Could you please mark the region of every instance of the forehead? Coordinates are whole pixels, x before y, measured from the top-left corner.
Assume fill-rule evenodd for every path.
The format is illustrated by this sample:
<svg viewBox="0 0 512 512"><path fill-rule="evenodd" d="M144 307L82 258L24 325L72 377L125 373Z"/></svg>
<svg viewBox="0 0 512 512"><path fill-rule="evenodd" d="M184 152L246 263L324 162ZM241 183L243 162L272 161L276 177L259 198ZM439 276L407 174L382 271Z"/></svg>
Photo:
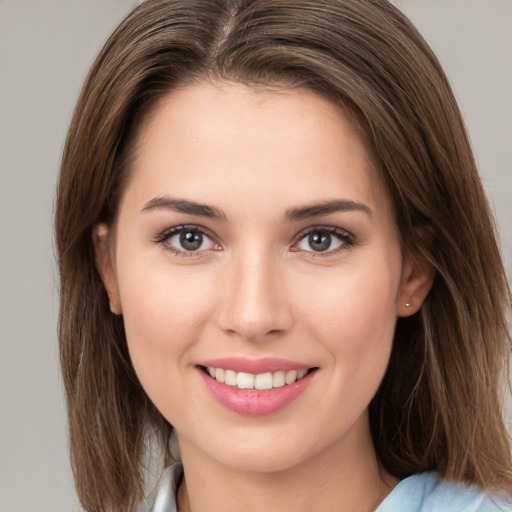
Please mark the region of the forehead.
<svg viewBox="0 0 512 512"><path fill-rule="evenodd" d="M194 193L194 200L210 203L224 200L227 196L247 201L255 199L265 203L270 191L281 194L284 209L287 199L303 204L318 198L326 201L330 195L350 195L349 199L370 201L377 204L387 201L376 170L375 161L365 142L362 132L354 117L318 94L305 89L267 88L251 88L240 83L200 83L173 90L158 103L141 123L136 148L131 181L136 182L141 201L151 195L167 194L182 197Z"/></svg>

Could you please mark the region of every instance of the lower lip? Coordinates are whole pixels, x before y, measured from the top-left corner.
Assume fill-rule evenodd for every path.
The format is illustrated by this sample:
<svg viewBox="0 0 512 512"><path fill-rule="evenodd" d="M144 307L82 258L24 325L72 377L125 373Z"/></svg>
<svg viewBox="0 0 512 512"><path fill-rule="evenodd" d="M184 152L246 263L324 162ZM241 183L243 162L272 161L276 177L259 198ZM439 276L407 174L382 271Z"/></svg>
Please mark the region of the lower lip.
<svg viewBox="0 0 512 512"><path fill-rule="evenodd" d="M208 390L219 403L228 409L236 413L253 416L266 415L279 411L296 399L306 390L312 379L315 372L309 372L307 375L291 384L280 387L262 391L254 390L242 390L219 382L207 375L203 370L199 369L199 372Z"/></svg>

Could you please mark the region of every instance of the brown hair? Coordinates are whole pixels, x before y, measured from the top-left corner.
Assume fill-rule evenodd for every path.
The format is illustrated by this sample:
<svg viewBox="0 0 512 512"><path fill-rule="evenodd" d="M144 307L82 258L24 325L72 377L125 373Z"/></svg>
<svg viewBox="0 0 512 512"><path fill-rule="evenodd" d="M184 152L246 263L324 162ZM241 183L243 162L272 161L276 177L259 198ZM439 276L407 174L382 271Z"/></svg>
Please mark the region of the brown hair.
<svg viewBox="0 0 512 512"><path fill-rule="evenodd" d="M496 241L493 222L477 171L461 116L447 80L434 54L410 22L386 0L146 0L121 23L104 47L90 71L75 110L64 152L57 197L56 228L61 280L60 340L61 360L68 405L72 460L79 496L87 511L128 510L143 496L142 466L148 440L155 434L167 464L171 459L168 440L172 429L145 395L131 365L121 318L111 314L106 293L96 270L91 233L94 224L115 220L118 200L126 181L127 163L140 119L164 95L177 86L203 79L229 80L258 85L284 83L313 90L354 113L363 126L392 199L405 256L422 255L435 269L434 286L418 314L398 320L389 369L370 407L371 428L378 455L388 471L399 477L433 469L448 478L476 485L483 489L512 491L512 465L507 433L502 416L500 397L510 345L505 319L511 297Z"/></svg>

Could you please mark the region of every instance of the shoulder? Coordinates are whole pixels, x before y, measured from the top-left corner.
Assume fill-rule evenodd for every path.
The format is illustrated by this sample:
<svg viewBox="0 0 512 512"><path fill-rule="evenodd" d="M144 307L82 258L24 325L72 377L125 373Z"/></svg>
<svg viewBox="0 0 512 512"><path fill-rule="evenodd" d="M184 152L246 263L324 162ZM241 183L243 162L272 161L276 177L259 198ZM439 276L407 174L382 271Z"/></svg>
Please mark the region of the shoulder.
<svg viewBox="0 0 512 512"><path fill-rule="evenodd" d="M409 477L401 481L375 512L512 512L512 502L502 496L491 496L471 487L439 479L435 473L425 473ZM155 488L149 497L141 503L135 512L177 512L176 501L176 493L183 476L182 464L178 462L164 470Z"/></svg>
<svg viewBox="0 0 512 512"><path fill-rule="evenodd" d="M176 462L163 471L153 491L137 508L134 512L177 512L176 498L177 490L183 477L183 468L181 462Z"/></svg>
<svg viewBox="0 0 512 512"><path fill-rule="evenodd" d="M440 479L435 473L425 473L409 477L401 481L379 507L376 512L512 512L512 502L502 496L495 496L484 493L473 487Z"/></svg>

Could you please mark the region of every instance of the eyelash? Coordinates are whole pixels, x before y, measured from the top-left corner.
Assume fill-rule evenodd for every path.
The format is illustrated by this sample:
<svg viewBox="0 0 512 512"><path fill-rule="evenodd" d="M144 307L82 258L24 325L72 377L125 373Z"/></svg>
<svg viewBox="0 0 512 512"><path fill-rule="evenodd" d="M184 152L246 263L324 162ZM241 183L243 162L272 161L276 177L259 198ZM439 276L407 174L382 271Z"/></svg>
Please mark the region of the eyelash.
<svg viewBox="0 0 512 512"><path fill-rule="evenodd" d="M322 251L302 251L308 253L308 257L319 258L328 257L355 246L357 242L354 236L348 232L344 230L330 226L314 226L306 229L297 236L297 240L293 245L289 252L302 252L295 247L308 237L314 234L326 234L336 238L341 242L340 246L334 249ZM179 225L165 230L154 238L153 242L162 245L173 254L182 257L201 257L206 250L189 251L177 249L169 244L169 239L176 235L189 231L200 234L206 237L214 244L218 246L213 235L203 227L195 225ZM216 248L213 250L221 250Z"/></svg>
<svg viewBox="0 0 512 512"><path fill-rule="evenodd" d="M189 251L177 249L168 243L171 238L175 235L187 232L194 232L206 237L216 245L217 245L211 233L203 227L195 225L179 225L165 230L154 238L154 243L163 245L165 249L178 256L187 257L202 257L204 250L200 251Z"/></svg>
<svg viewBox="0 0 512 512"><path fill-rule="evenodd" d="M294 248L297 244L314 234L326 234L335 237L341 242L340 246L334 249L323 251L303 251L308 253L308 257L319 258L328 257L355 246L356 244L356 239L352 234L344 230L330 226L316 226L314 227L308 228L300 233L297 238L298 240L292 248L292 252L299 252L300 250Z"/></svg>

